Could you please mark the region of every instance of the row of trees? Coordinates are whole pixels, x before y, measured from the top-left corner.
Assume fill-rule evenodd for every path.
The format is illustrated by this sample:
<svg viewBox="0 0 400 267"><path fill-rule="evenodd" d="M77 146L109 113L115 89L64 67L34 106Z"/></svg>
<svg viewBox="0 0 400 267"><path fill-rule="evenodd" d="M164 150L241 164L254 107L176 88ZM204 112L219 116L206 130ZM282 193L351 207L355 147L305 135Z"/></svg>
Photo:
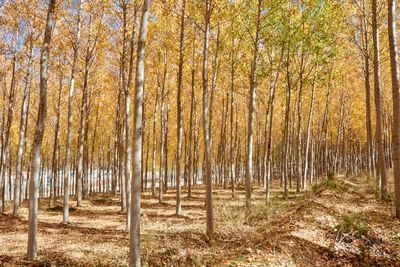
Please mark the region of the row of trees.
<svg viewBox="0 0 400 267"><path fill-rule="evenodd" d="M388 0L388 16L383 11L384 2L373 0L369 4L364 0L347 3L318 0L288 1L225 1L213 0L197 1L175 0L154 3L150 13L150 1L107 1L89 0L48 2L47 13L41 2L28 2L22 0L6 2L1 8L2 28L2 100L0 179L0 211L4 212L5 201L13 200L13 214L18 217L20 202L29 198L29 223L28 259L36 259L38 197L48 197L51 206L55 198L63 197L64 209L63 223L69 223L68 207L71 193L78 207L89 194L100 192L121 193L121 211L126 212L126 228L131 238L131 265L140 266L140 193L148 188L162 202L164 193L170 187L176 187L176 214L181 215L182 184L190 198L194 186L201 182L206 184L207 235L212 239L214 231L213 223L212 186L230 187L234 198L237 183L244 182L246 190L246 206L251 207L251 193L255 183L264 188L268 204L271 186L278 180L285 196L294 185L297 193L322 180L328 172L347 172L358 174L365 170L378 181L383 199L389 199L386 169L394 166L396 213L400 218L400 144L398 72L395 33L394 1ZM371 64L373 71L374 99L375 106L371 105ZM384 78L392 77L392 95ZM379 58L390 58L391 73L386 62ZM379 39L386 41L381 45L390 49L380 49Z"/></svg>

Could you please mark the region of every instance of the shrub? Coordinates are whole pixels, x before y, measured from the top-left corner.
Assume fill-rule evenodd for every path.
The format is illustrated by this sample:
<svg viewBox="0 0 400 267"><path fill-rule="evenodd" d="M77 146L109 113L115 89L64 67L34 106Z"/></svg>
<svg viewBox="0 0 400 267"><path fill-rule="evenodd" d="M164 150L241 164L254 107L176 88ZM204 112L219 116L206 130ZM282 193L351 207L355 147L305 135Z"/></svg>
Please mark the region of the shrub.
<svg viewBox="0 0 400 267"><path fill-rule="evenodd" d="M349 234L347 233L352 233L356 236L359 237L363 236L367 236L371 230L369 226L364 223L359 217L352 215L348 215L344 214L339 220L339 222L336 226L335 229L339 232Z"/></svg>
<svg viewBox="0 0 400 267"><path fill-rule="evenodd" d="M46 211L49 212L63 212L63 206L58 205L56 206L47 208ZM76 208L74 207L69 207L69 212L72 212L76 210Z"/></svg>
<svg viewBox="0 0 400 267"><path fill-rule="evenodd" d="M331 171L328 171L327 174L327 179L329 180L333 180L335 176L335 173Z"/></svg>
<svg viewBox="0 0 400 267"><path fill-rule="evenodd" d="M329 188L334 189L336 189L338 186L336 180L333 178L329 178L331 179L327 178L329 179L324 180L324 185Z"/></svg>

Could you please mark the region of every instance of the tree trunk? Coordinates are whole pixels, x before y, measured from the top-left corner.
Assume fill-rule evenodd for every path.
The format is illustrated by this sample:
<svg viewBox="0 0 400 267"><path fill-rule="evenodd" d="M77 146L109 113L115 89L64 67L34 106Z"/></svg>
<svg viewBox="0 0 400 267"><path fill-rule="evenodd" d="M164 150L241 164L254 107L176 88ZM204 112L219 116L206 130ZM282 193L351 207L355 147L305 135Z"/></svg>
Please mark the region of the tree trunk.
<svg viewBox="0 0 400 267"><path fill-rule="evenodd" d="M211 152L209 153L212 153L213 143L212 124L213 120L213 105L216 86L217 78L218 78L219 60L220 35L220 24L218 20L217 30L216 43L213 61L212 62L212 77L210 95L208 113L208 119L209 129L208 127L209 134L210 148Z"/></svg>
<svg viewBox="0 0 400 267"><path fill-rule="evenodd" d="M82 98L81 110L80 125L78 153L78 159L77 182L77 206L80 207L82 206L82 196L84 173L84 155L85 127L85 123L87 115L87 105L88 85L87 85L89 77L89 60L91 60L86 53L85 60L84 83L83 87Z"/></svg>
<svg viewBox="0 0 400 267"><path fill-rule="evenodd" d="M146 192L147 191L148 177L148 161L149 157L150 141L150 130L147 136L146 153L145 167L144 184L141 185L142 191Z"/></svg>
<svg viewBox="0 0 400 267"><path fill-rule="evenodd" d="M191 97L189 127L189 139L188 154L188 197L191 197L192 195L193 168L192 167L193 157L192 159L193 152L192 148L193 136L193 118L194 112L195 90L195 55L196 51L195 38L196 35L193 35L193 50L192 59L191 80Z"/></svg>
<svg viewBox="0 0 400 267"><path fill-rule="evenodd" d="M204 36L203 59L202 79L203 85L203 122L203 134L205 157L205 170L206 192L206 203L207 231L207 235L210 240L213 240L213 217L212 194L212 173L211 158L210 137L208 111L208 68L209 46L210 25L211 9L211 0L205 0L205 27ZM204 178L204 172L203 175Z"/></svg>
<svg viewBox="0 0 400 267"><path fill-rule="evenodd" d="M266 201L267 205L269 202L270 196L270 192L271 172L271 168L272 164L271 160L272 152L271 154L272 148L272 143L271 145L272 137L273 122L274 108L274 103L277 86L278 81L281 68L283 62L285 47L285 42L283 42L282 45L278 67L276 72L274 81L271 93L269 100L269 121L268 138L266 142L267 147L264 149L267 149L266 154L265 160L266 176L267 174L266 183Z"/></svg>
<svg viewBox="0 0 400 267"><path fill-rule="evenodd" d="M5 165L7 161L6 154L9 150L9 143L11 126L13 115L14 104L15 96L16 72L16 57L15 52L13 56L12 75L8 100L7 119L5 130L5 138L2 142L1 156L0 161L0 195L1 193L0 200L0 213L4 213L5 198L6 176L6 169ZM11 161L9 166L11 169Z"/></svg>
<svg viewBox="0 0 400 267"><path fill-rule="evenodd" d="M379 46L379 39L377 7L377 0L372 0L372 20L373 32L374 54L374 89L375 99L376 121L376 142L378 153L378 161L377 168L380 172L381 184L381 198L388 201L388 194L387 181L385 161L384 149L382 139L382 114L380 85Z"/></svg>
<svg viewBox="0 0 400 267"><path fill-rule="evenodd" d="M73 61L71 73L69 94L68 103L68 116L67 120L68 122L66 152L66 156L65 171L66 175L64 177L64 204L63 219L63 223L69 223L69 194L70 186L69 186L71 178L71 156L72 130L72 120L73 102L73 98L75 82L75 76L77 65L79 49L80 41L81 20L80 13L81 13L82 1L79 1L78 7L77 22L77 33L76 37L73 57Z"/></svg>
<svg viewBox="0 0 400 267"><path fill-rule="evenodd" d="M392 141L394 173L394 180L396 217L400 220L400 93L399 76L398 65L397 42L395 18L396 11L395 13L396 1L394 0L388 0L388 27L389 41L390 53L391 71L392 87L393 109Z"/></svg>
<svg viewBox="0 0 400 267"><path fill-rule="evenodd" d="M165 88L165 84L167 72L167 50L165 46L164 61L164 65L163 82L161 92L161 107L160 111L161 115L160 126L161 131L160 132L160 160L159 181L159 203L162 203L163 200L163 170L165 158L164 160L164 155L165 147L164 149L165 141L164 142L166 127L165 125L166 123L165 109L164 111L164 104L166 96ZM158 84L160 87L160 80L158 77ZM166 176L164 179L167 179Z"/></svg>
<svg viewBox="0 0 400 267"><path fill-rule="evenodd" d="M235 198L236 189L235 178L235 169L234 162L235 164L234 156L235 158L235 153L234 149L236 148L234 145L234 126L233 122L234 112L234 100L235 78L235 49L234 45L235 43L235 39L233 35L232 39L232 43L231 66L231 84L230 89L231 93L230 104L230 150L229 148L230 153L229 158L230 178L231 182L232 198ZM233 29L234 24L232 20L232 31L234 34L234 27Z"/></svg>
<svg viewBox="0 0 400 267"><path fill-rule="evenodd" d="M286 67L287 85L286 102L285 121L284 125L285 123L283 134L282 157L281 162L282 160L282 176L284 187L284 195L287 196L288 194L288 167L287 167L289 159L289 155L288 151L289 145L288 146L289 140L289 122L290 118L291 96L292 92L291 88L290 67L290 41L289 41L287 53Z"/></svg>
<svg viewBox="0 0 400 267"><path fill-rule="evenodd" d="M301 55L300 65L299 84L298 95L297 104L298 102L297 109L297 113L298 121L296 141L296 146L295 150L296 154L296 161L297 171L296 178L297 176L296 187L296 193L299 193L300 191L302 180L301 176L302 170L301 146L302 148L301 140L302 142L301 135L301 131L302 109L302 100L303 84L304 62L304 53L302 48Z"/></svg>
<svg viewBox="0 0 400 267"><path fill-rule="evenodd" d="M257 17L256 26L256 34L254 44L254 49L250 75L249 106L247 138L246 168L246 175L245 179L246 187L246 207L250 209L251 201L251 196L253 173L252 159L253 155L253 139L254 117L254 113L256 108L256 104L255 100L256 94L255 90L256 88L256 75L257 67L258 53L259 47L258 47L261 18L261 8L262 0L258 0L258 5Z"/></svg>
<svg viewBox="0 0 400 267"><path fill-rule="evenodd" d="M130 266L140 267L140 195L141 191L140 184L140 172L142 164L142 152L141 150L143 138L142 131L143 131L142 124L143 99L145 56L145 50L150 7L150 0L144 0L142 8L142 15L138 39L136 70L135 92L134 99L134 125L133 148L132 167L133 171L132 176L131 212L130 239L130 258L129 260Z"/></svg>
<svg viewBox="0 0 400 267"><path fill-rule="evenodd" d="M312 86L311 99L310 107L309 112L307 126L307 130L305 140L306 140L305 155L305 161L303 179L303 189L306 190L308 167L309 160L308 159L309 152L310 146L310 133L312 121L314 104L315 87L317 78L318 70L318 63L315 68L315 72ZM311 174L313 171L312 166L311 168ZM311 156L311 161L313 161L312 157Z"/></svg>
<svg viewBox="0 0 400 267"><path fill-rule="evenodd" d="M178 74L177 81L177 141L176 164L176 192L177 196L176 203L176 215L180 216L181 212L181 162L182 140L181 136L182 132L182 111L181 102L182 86L183 66L184 54L183 56L184 48L184 40L185 34L184 29L186 0L182 0L181 19L180 39L179 52Z"/></svg>
<svg viewBox="0 0 400 267"><path fill-rule="evenodd" d="M30 91L30 87L32 76L31 71L32 73L33 49L33 41L30 41L29 48L26 79L25 87L24 91L23 100L21 111L20 127L19 132L19 138L17 154L16 173L14 192L14 199L13 216L18 218L19 214L19 208L21 191L20 191L22 171L22 164L23 152L26 139L26 124L27 116L29 109Z"/></svg>
<svg viewBox="0 0 400 267"><path fill-rule="evenodd" d="M32 151L32 163L29 198L29 219L28 236L27 259L29 261L35 260L37 256L37 224L38 202L38 191L37 186L40 163L40 156L44 130L45 129L47 110L47 76L49 56L49 48L54 21L53 18L56 1L54 0L49 0L47 17L41 53L40 66L40 98L39 107Z"/></svg>
<svg viewBox="0 0 400 267"><path fill-rule="evenodd" d="M366 99L366 120L367 142L367 161L369 174L370 176L374 174L374 170L373 165L374 167L372 152L373 151L372 146L372 131L371 120L370 87L370 75L369 64L370 60L369 55L368 41L367 22L365 16L362 21L362 31L364 38L364 63L365 67L364 72L365 81ZM365 4L364 0L363 0L362 4L365 13Z"/></svg>
<svg viewBox="0 0 400 267"><path fill-rule="evenodd" d="M123 11L123 48L121 60L122 78L122 84L125 97L125 109L124 107L125 112L124 116L125 122L124 126L125 134L124 152L125 152L124 158L125 162L124 166L125 186L126 208L126 231L130 231L130 225L131 187L131 146L130 141L131 141L130 118L130 108L131 104L130 95L130 90L132 73L133 65L133 55L135 34L134 27L133 28L132 35L130 43L130 64L128 67L126 63L128 38L127 21L128 3L124 1L121 2L121 7ZM134 12L136 18L136 8ZM129 67L128 74L126 72Z"/></svg>
<svg viewBox="0 0 400 267"><path fill-rule="evenodd" d="M156 194L155 184L156 166L156 161L157 141L156 129L157 115L158 102L159 94L159 83L157 83L157 87L156 91L155 102L153 125L153 135L152 154L152 173L151 180L152 196L155 196Z"/></svg>
<svg viewBox="0 0 400 267"><path fill-rule="evenodd" d="M60 117L60 111L61 101L62 89L63 79L63 75L60 71L59 92L57 105L56 116L56 122L54 136L53 154L52 157L52 170L50 184L50 185L49 208L52 204L52 198L54 194L54 199L56 196L56 181L58 177L57 176L57 169L58 157L57 152L59 145L59 139ZM54 188L54 190L52 190L52 185Z"/></svg>
<svg viewBox="0 0 400 267"><path fill-rule="evenodd" d="M170 108L169 104L167 104L165 117L164 124L164 148L164 181L163 192L165 192L166 193L168 189L168 140L169 120L169 114Z"/></svg>

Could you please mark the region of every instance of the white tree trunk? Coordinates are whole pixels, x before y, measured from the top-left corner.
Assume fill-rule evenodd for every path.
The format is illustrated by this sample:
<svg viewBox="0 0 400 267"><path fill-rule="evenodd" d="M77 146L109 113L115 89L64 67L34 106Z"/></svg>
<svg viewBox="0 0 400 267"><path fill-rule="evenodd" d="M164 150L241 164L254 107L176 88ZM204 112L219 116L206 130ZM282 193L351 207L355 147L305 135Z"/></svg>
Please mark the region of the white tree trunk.
<svg viewBox="0 0 400 267"><path fill-rule="evenodd" d="M41 148L46 121L47 109L47 76L49 56L49 48L54 21L53 18L55 8L56 0L49 0L47 17L41 54L40 65L40 99L34 141L32 149L32 163L29 198L29 221L28 236L27 259L30 261L36 259L37 255L37 223L38 201L38 186L37 188L40 163Z"/></svg>
<svg viewBox="0 0 400 267"><path fill-rule="evenodd" d="M136 77L135 85L134 106L134 130L132 166L133 170L132 175L131 214L130 237L130 266L140 267L140 195L141 191L140 184L142 161L142 150L141 152L143 138L142 131L143 133L142 122L144 77L145 52L150 6L150 0L144 0L142 8L142 15L140 28L139 32L137 54Z"/></svg>

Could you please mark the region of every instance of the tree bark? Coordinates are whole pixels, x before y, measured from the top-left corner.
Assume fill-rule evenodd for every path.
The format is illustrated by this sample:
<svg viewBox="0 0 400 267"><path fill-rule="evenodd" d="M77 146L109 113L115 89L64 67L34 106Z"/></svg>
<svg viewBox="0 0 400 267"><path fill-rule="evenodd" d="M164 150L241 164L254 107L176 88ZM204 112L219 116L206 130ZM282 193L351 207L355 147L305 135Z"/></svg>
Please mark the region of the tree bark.
<svg viewBox="0 0 400 267"><path fill-rule="evenodd" d="M253 139L254 117L254 112L256 108L256 104L255 100L256 94L255 90L256 88L256 77L257 65L259 46L259 37L261 18L261 10L262 0L258 0L258 5L257 17L256 26L256 34L254 44L254 49L250 75L249 106L248 122L247 141L246 166L246 175L245 179L246 187L246 207L250 209L251 201L252 182L253 176L253 168L252 164L253 152Z"/></svg>
<svg viewBox="0 0 400 267"><path fill-rule="evenodd" d="M189 137L188 158L188 197L191 197L192 195L193 167L192 169L193 156L192 158L193 153L192 149L193 135L193 117L195 110L194 112L195 90L195 55L196 51L195 38L196 35L193 35L193 50L192 59L191 80L191 97L189 127Z"/></svg>
<svg viewBox="0 0 400 267"><path fill-rule="evenodd" d="M205 171L206 193L206 209L207 231L207 235L210 240L213 240L213 234L214 230L213 221L212 191L212 173L211 158L210 137L208 111L208 68L209 46L210 25L211 9L211 0L205 0L205 28L204 35L203 58L202 76L203 90L203 97L202 101L203 107L203 118L202 122L203 126L203 137L205 153ZM204 178L204 172L203 175Z"/></svg>
<svg viewBox="0 0 400 267"><path fill-rule="evenodd" d="M310 107L309 112L307 126L307 130L305 140L306 140L305 155L305 161L303 179L303 189L306 190L308 167L309 161L308 163L310 144L310 133L312 121L314 105L315 87L317 78L318 70L318 63L315 68L315 72L312 86L311 99ZM311 172L313 172L312 166L311 168ZM310 161L313 161L312 157Z"/></svg>
<svg viewBox="0 0 400 267"><path fill-rule="evenodd" d="M8 98L7 121L5 127L5 138L2 142L2 145L0 161L0 213L4 212L5 197L6 177L6 165L5 167L7 161L6 156L7 152L9 152L9 143L11 126L12 122L14 105L15 95L16 73L16 56L14 51L13 60L12 73L9 96ZM11 161L9 167L11 169ZM11 192L11 190L8 191Z"/></svg>
<svg viewBox="0 0 400 267"><path fill-rule="evenodd" d="M288 194L288 167L287 167L289 159L289 155L288 151L289 145L288 146L289 140L289 124L290 116L291 98L292 90L291 90L290 65L290 40L289 42L287 52L286 68L287 84L286 100L285 123L283 134L282 156L281 160L282 164L281 169L282 167L282 176L284 187L284 195L287 196Z"/></svg>
<svg viewBox="0 0 400 267"><path fill-rule="evenodd" d="M363 17L362 24L362 32L364 39L364 66L365 64L364 71L365 82L366 100L366 120L367 142L367 161L369 174L370 176L374 174L374 168L373 157L372 150L373 152L372 143L372 131L371 120L370 87L370 72L369 65L370 61L369 54L368 41L367 22L365 17ZM365 4L364 0L363 0L362 4L365 13Z"/></svg>
<svg viewBox="0 0 400 267"><path fill-rule="evenodd" d="M47 75L49 59L49 49L54 22L53 18L56 1L54 0L49 0L47 16L40 62L40 100L33 145L32 150L32 163L29 198L29 219L28 236L27 259L29 262L37 258L37 224L38 202L38 191L37 186L40 163L40 156L44 130L45 129L47 110L47 81L48 75Z"/></svg>
<svg viewBox="0 0 400 267"><path fill-rule="evenodd" d="M268 138L266 142L267 147L264 149L268 150L266 152L265 162L266 176L267 174L266 181L266 202L268 205L270 198L270 193L271 171L272 165L271 161L272 151L272 143L271 145L272 139L273 120L274 110L274 103L277 86L279 76L283 61L285 48L285 42L283 42L282 45L281 49L280 58L273 85L271 93L269 100L269 121Z"/></svg>
<svg viewBox="0 0 400 267"><path fill-rule="evenodd" d="M379 46L379 39L377 7L377 0L372 0L372 23L373 33L374 55L374 88L375 100L376 122L376 142L378 153L378 166L379 174L381 182L381 198L388 201L388 196L387 179L385 161L384 149L382 139L382 114L380 85Z"/></svg>
<svg viewBox="0 0 400 267"><path fill-rule="evenodd" d="M164 59L164 65L163 82L161 92L161 103L160 114L161 112L160 127L161 131L160 132L160 161L159 180L158 185L159 183L159 203L162 203L163 199L163 178L164 162L165 143L164 138L165 140L166 122L165 110L164 108L166 95L165 88L165 84L167 73L167 49L165 46ZM160 87L160 80L158 76L158 84ZM168 177L164 177L165 181Z"/></svg>
<svg viewBox="0 0 400 267"><path fill-rule="evenodd" d="M152 196L155 196L156 194L155 184L156 166L156 161L157 141L156 129L157 115L158 102L159 94L159 83L157 83L157 87L156 91L154 112L153 127L153 135L152 154L152 169L151 184Z"/></svg>
<svg viewBox="0 0 400 267"><path fill-rule="evenodd" d="M180 35L179 56L178 70L177 85L177 140L176 165L176 195L177 193L176 200L176 215L180 216L181 212L181 162L182 140L181 136L182 134L182 109L181 105L182 83L183 70L184 50L184 43L185 33L184 29L186 0L182 0L181 19L180 23L181 23Z"/></svg>
<svg viewBox="0 0 400 267"><path fill-rule="evenodd" d="M31 71L32 73L33 49L33 42L31 39L29 43L29 48L26 79L24 91L23 100L21 111L20 127L19 132L19 139L17 153L16 174L14 192L14 197L13 216L18 218L19 214L19 208L21 191L20 191L22 171L22 164L23 152L26 139L26 123L29 105L30 95L30 88L32 76Z"/></svg>
<svg viewBox="0 0 400 267"><path fill-rule="evenodd" d="M60 116L61 97L62 93L63 75L60 71L59 92L57 105L56 116L56 122L54 136L53 154L52 157L52 170L50 184L50 185L49 208L52 204L52 198L57 196L56 195L56 187L58 175L56 174L58 173L57 169L58 157L57 152L59 145L59 140ZM53 191L52 189L53 186Z"/></svg>
<svg viewBox="0 0 400 267"><path fill-rule="evenodd" d="M396 30L395 17L396 11L395 13L396 1L394 0L388 0L388 27L389 43L390 51L391 73L392 87L393 109L392 137L394 174L395 199L396 217L400 220L400 93L399 76L398 65L397 42Z"/></svg>
<svg viewBox="0 0 400 267"><path fill-rule="evenodd" d="M132 178L131 211L130 239L130 258L129 260L130 266L140 267L140 192L141 194L140 181L141 174L140 172L142 165L142 150L141 150L143 138L142 131L143 133L142 122L143 99L145 56L145 50L147 35L148 24L150 9L150 0L144 0L142 8L142 15L138 39L137 53L136 72L134 103L134 130L132 166L133 168Z"/></svg>
<svg viewBox="0 0 400 267"><path fill-rule="evenodd" d="M84 82L82 96L81 112L80 123L79 142L78 151L78 159L77 182L77 206L80 207L82 206L83 191L84 167L84 154L85 128L85 124L87 113L87 105L88 85L87 85L89 77L89 61L90 59L86 53L85 59L84 78Z"/></svg>
<svg viewBox="0 0 400 267"><path fill-rule="evenodd" d="M69 200L71 173L71 156L72 130L72 122L73 102L73 98L75 86L75 76L77 65L79 51L80 41L81 21L81 17L80 17L82 5L82 1L79 1L78 7L77 22L77 31L74 49L73 62L71 72L70 85L68 103L68 115L67 119L68 123L67 133L66 156L65 170L64 183L64 204L63 219L63 223L69 223Z"/></svg>

